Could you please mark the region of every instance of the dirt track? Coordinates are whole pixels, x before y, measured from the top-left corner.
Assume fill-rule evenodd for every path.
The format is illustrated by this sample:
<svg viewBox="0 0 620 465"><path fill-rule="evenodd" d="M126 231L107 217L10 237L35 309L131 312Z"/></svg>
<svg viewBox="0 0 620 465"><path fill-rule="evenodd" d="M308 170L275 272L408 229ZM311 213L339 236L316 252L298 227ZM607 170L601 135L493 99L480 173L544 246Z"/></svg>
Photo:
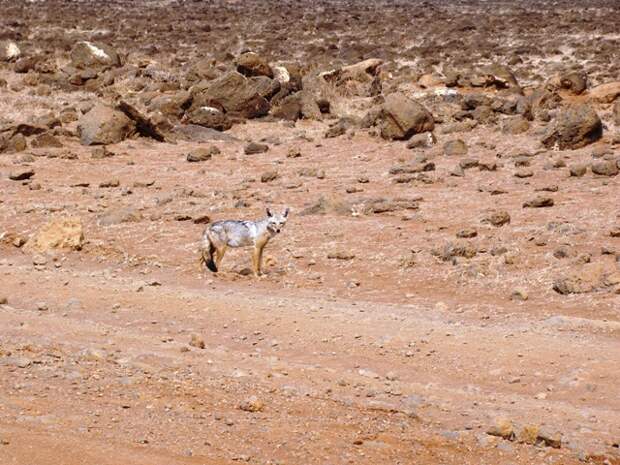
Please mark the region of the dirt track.
<svg viewBox="0 0 620 465"><path fill-rule="evenodd" d="M21 4L0 0L0 40L12 39L24 50L22 59L0 61L0 465L345 464L620 464L620 146L618 101L595 98L594 87L618 79L618 7L594 0L579 9L567 0L533 7L527 2L323 2L227 2L72 2L57 0ZM234 60L248 48L301 74L375 58L385 61L377 74L328 86L331 111L290 121L272 114L278 105L271 94L271 114L247 120L231 113L235 124L224 132L203 128L184 138L190 100L236 66ZM206 223L223 219L251 219L290 206L290 222L267 247L263 278L249 277L250 251L230 249L217 276L198 267L198 243ZM101 150L81 144L79 122L98 101L114 105L128 99L147 116L164 118L171 136L165 143L134 134ZM409 147L407 141L382 139L380 126L363 123L393 90L419 100L433 113L435 142ZM573 150L542 144L542 137L569 104L591 104L600 119L601 137ZM118 49L122 60L109 69L74 69L70 51L81 40L101 41ZM47 223L70 217L84 230L75 250L36 246ZM478 68L496 61L510 66L520 86L504 87L505 81L480 82ZM554 78L578 79L584 72L588 85L579 92ZM189 163L188 155L213 146L211 158ZM249 141L266 143L264 153L246 154ZM460 140L465 150L451 153L447 146ZM473 74L450 80L461 66ZM521 115L516 102L532 106ZM490 433L504 425L503 437Z"/></svg>

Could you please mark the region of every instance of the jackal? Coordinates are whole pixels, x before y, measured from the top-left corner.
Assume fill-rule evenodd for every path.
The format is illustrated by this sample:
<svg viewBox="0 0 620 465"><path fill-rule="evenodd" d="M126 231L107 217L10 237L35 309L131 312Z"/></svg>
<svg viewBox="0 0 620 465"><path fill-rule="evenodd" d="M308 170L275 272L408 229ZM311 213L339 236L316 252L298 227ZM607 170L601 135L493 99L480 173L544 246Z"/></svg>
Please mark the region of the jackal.
<svg viewBox="0 0 620 465"><path fill-rule="evenodd" d="M221 262L228 247L239 247L254 246L252 261L254 274L260 277L263 251L269 240L281 231L287 220L289 212L289 207L281 214L274 214L267 208L265 218L255 221L231 220L218 221L208 226L205 230L202 237L200 262L213 272L218 272Z"/></svg>

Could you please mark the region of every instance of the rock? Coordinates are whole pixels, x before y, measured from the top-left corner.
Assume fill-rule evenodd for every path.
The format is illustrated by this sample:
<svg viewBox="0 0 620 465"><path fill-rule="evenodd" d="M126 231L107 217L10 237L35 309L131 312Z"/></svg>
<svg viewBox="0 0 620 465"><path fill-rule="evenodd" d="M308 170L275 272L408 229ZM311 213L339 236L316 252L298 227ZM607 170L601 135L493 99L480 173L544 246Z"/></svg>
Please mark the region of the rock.
<svg viewBox="0 0 620 465"><path fill-rule="evenodd" d="M587 171L588 165L584 163L575 163L569 166L570 177L581 177L585 175Z"/></svg>
<svg viewBox="0 0 620 465"><path fill-rule="evenodd" d="M237 58L236 63L237 71L247 77L258 76L266 76L272 79L274 75L272 69L268 63L264 58L253 52L247 52L242 54Z"/></svg>
<svg viewBox="0 0 620 465"><path fill-rule="evenodd" d="M261 179L260 177L262 183L267 183L272 181L278 178L279 175L277 170L270 170L265 172L264 171L261 175Z"/></svg>
<svg viewBox="0 0 620 465"><path fill-rule="evenodd" d="M270 149L268 145L255 142L249 142L244 148L244 152L246 155L250 155L262 153L266 152Z"/></svg>
<svg viewBox="0 0 620 465"><path fill-rule="evenodd" d="M30 168L21 168L14 170L9 173L9 179L15 181L20 181L30 179L35 173L34 169Z"/></svg>
<svg viewBox="0 0 620 465"><path fill-rule="evenodd" d="M235 142L239 142L239 139L226 133L224 133L215 129L194 124L185 124L174 126L173 135L183 140L198 143L205 143L215 141Z"/></svg>
<svg viewBox="0 0 620 465"><path fill-rule="evenodd" d="M556 148L560 150L575 149L585 146L601 138L603 130L601 120L591 106L584 104L575 104L561 111L543 137L542 142L545 147L550 148Z"/></svg>
<svg viewBox="0 0 620 465"><path fill-rule="evenodd" d="M534 174L533 170L529 168L526 168L522 167L517 170L514 174L515 177L520 178L528 178L533 176Z"/></svg>
<svg viewBox="0 0 620 465"><path fill-rule="evenodd" d="M127 207L114 210L106 213L98 218L98 224L102 226L107 226L114 225L122 223L131 222L137 222L141 220L142 216L140 212L130 207Z"/></svg>
<svg viewBox="0 0 620 465"><path fill-rule="evenodd" d="M62 148L63 146L59 139L52 135L48 133L44 133L35 137L30 144L34 148Z"/></svg>
<svg viewBox="0 0 620 465"><path fill-rule="evenodd" d="M613 108L613 114L614 122L616 126L620 127L620 99L619 99L615 101Z"/></svg>
<svg viewBox="0 0 620 465"><path fill-rule="evenodd" d="M574 71L570 72L559 73L551 78L545 87L552 91L563 89L568 91L574 95L581 95L587 88L587 84L588 82L586 73L582 71Z"/></svg>
<svg viewBox="0 0 620 465"><path fill-rule="evenodd" d="M250 80L241 74L235 71L231 71L214 80L209 82L206 88L197 92L194 96L194 102L192 105L192 109L203 106L212 106L221 107L225 112L245 118L254 118L265 115L269 112L270 106L269 102L257 92L256 88Z"/></svg>
<svg viewBox="0 0 620 465"><path fill-rule="evenodd" d="M401 93L392 93L386 97L380 114L378 118L382 137L388 139L406 140L415 134L431 131L434 129L434 119L430 112L424 107L416 101L410 99Z"/></svg>
<svg viewBox="0 0 620 465"><path fill-rule="evenodd" d="M334 138L345 134L347 130L351 125L350 121L342 117L339 121L331 125L324 134L324 138Z"/></svg>
<svg viewBox="0 0 620 465"><path fill-rule="evenodd" d="M105 44L88 42L89 41L81 41L76 44L72 50L70 55L72 67L79 69L118 67L122 64L118 53L111 47Z"/></svg>
<svg viewBox="0 0 620 465"><path fill-rule="evenodd" d="M433 132L426 132L428 133L417 134L411 137L405 146L409 149L424 148L429 148L436 144L437 140Z"/></svg>
<svg viewBox="0 0 620 465"><path fill-rule="evenodd" d="M588 93L591 99L599 103L609 104L614 102L620 95L620 81L611 82L602 84L590 89Z"/></svg>
<svg viewBox="0 0 620 465"><path fill-rule="evenodd" d="M495 424L487 430L487 434L509 440L514 440L515 438L514 426L510 420L505 418L499 418L495 420Z"/></svg>
<svg viewBox="0 0 620 465"><path fill-rule="evenodd" d="M281 86L279 82L275 80L265 76L255 76L250 79L254 88L259 95L267 100L271 100L281 90Z"/></svg>
<svg viewBox="0 0 620 465"><path fill-rule="evenodd" d="M160 127L147 116L140 111L134 106L122 99L117 106L117 109L122 112L131 120L135 123L135 127L138 133L142 136L151 138L156 140L162 142L167 140L166 134L162 131Z"/></svg>
<svg viewBox="0 0 620 465"><path fill-rule="evenodd" d="M498 210L491 213L485 217L482 221L484 223L489 223L496 227L500 227L511 222L511 218L508 212L503 210Z"/></svg>
<svg viewBox="0 0 620 465"><path fill-rule="evenodd" d="M98 104L86 114L82 115L78 122L78 132L82 145L100 145L111 144L120 142L135 132L135 123L122 112L102 104Z"/></svg>
<svg viewBox="0 0 620 465"><path fill-rule="evenodd" d="M265 406L264 403L255 396L251 396L243 401L238 405L239 409L244 411L254 413L263 411Z"/></svg>
<svg viewBox="0 0 620 465"><path fill-rule="evenodd" d="M477 236L477 232L475 229L471 228L467 228L460 230L456 233L456 237L459 238L473 238Z"/></svg>
<svg viewBox="0 0 620 465"><path fill-rule="evenodd" d="M541 443L546 446L558 449L561 448L562 441L561 436L559 432L553 434L543 430L539 430L537 437L537 443Z"/></svg>
<svg viewBox="0 0 620 465"><path fill-rule="evenodd" d="M7 305L8 303L8 298L6 296L2 295L0 295L0 305Z"/></svg>
<svg viewBox="0 0 620 465"><path fill-rule="evenodd" d="M431 251L432 255L437 257L444 261L452 261L455 257L472 258L476 255L478 251L476 247L470 243L456 242L450 242L441 247L435 248Z"/></svg>
<svg viewBox="0 0 620 465"><path fill-rule="evenodd" d="M191 334L191 339L189 343L190 346L195 347L201 349L205 349L206 345L204 339L200 336L196 334Z"/></svg>
<svg viewBox="0 0 620 465"><path fill-rule="evenodd" d="M536 197L527 201L523 203L523 208L539 208L550 207L554 205L554 202L552 198L547 196L536 196Z"/></svg>
<svg viewBox="0 0 620 465"><path fill-rule="evenodd" d="M206 161L211 159L213 155L216 155L220 153L220 149L215 146L211 146L206 148L201 147L194 150L187 154L186 159L189 162L199 162Z"/></svg>
<svg viewBox="0 0 620 465"><path fill-rule="evenodd" d="M81 250L84 242L84 235L82 223L79 219L67 217L50 221L39 230L32 242L32 247L39 252L43 252L55 249L62 249Z"/></svg>
<svg viewBox="0 0 620 465"><path fill-rule="evenodd" d="M601 288L613 285L614 279L613 277L617 270L613 265L607 265L604 263L590 263L582 265L579 269L572 271L566 275L560 276L554 279L552 286L553 290L563 295L587 293L592 291L597 288Z"/></svg>
<svg viewBox="0 0 620 465"><path fill-rule="evenodd" d="M528 300L528 294L526 290L522 288L517 288L512 291L510 298L511 300L520 301L524 301Z"/></svg>
<svg viewBox="0 0 620 465"><path fill-rule="evenodd" d="M617 162L612 160L600 160L592 163L591 166L592 173L603 176L616 176L619 172L619 170Z"/></svg>
<svg viewBox="0 0 620 465"><path fill-rule="evenodd" d="M220 110L214 107L206 106L202 106L193 109L184 117L184 122L187 122L209 128L215 129L219 131L225 131L229 129L233 126L233 121L229 118Z"/></svg>
<svg viewBox="0 0 620 465"><path fill-rule="evenodd" d="M508 67L498 64L493 64L483 67L475 73L474 79L472 79L472 86L493 87L502 89L505 88L510 88L519 89L519 85L515 76Z"/></svg>
<svg viewBox="0 0 620 465"><path fill-rule="evenodd" d="M521 428L517 436L518 443L519 442L531 445L536 445L539 431L539 426L535 425L526 425Z"/></svg>
<svg viewBox="0 0 620 465"><path fill-rule="evenodd" d="M91 151L91 158L94 159L103 159L107 158L112 157L116 154L108 150L106 146L96 146L98 147L94 147Z"/></svg>
<svg viewBox="0 0 620 465"><path fill-rule="evenodd" d="M515 135L524 133L528 131L530 127L529 121L521 116L515 116L503 120L502 129L503 133Z"/></svg>
<svg viewBox="0 0 620 465"><path fill-rule="evenodd" d="M327 254L327 258L329 259L346 260L351 260L355 258L355 254L346 251L338 250L339 251L330 252Z"/></svg>
<svg viewBox="0 0 620 465"><path fill-rule="evenodd" d="M303 90L287 96L278 102L271 113L274 117L291 121L295 121L301 118L320 120L322 116L321 110L314 96L309 92Z"/></svg>
<svg viewBox="0 0 620 465"><path fill-rule="evenodd" d="M0 62L14 61L21 57L21 51L17 44L13 41L7 40L0 40Z"/></svg>
<svg viewBox="0 0 620 465"><path fill-rule="evenodd" d="M460 156L468 154L468 148L466 144L463 140L459 139L448 141L444 144L443 149L444 155L449 156Z"/></svg>

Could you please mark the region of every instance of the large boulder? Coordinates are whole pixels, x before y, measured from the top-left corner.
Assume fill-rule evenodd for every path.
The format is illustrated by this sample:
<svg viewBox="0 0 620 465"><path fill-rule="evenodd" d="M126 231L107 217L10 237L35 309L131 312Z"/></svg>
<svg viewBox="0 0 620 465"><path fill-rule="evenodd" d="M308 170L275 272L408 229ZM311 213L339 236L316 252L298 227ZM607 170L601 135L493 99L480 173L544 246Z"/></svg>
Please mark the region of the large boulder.
<svg viewBox="0 0 620 465"><path fill-rule="evenodd" d="M236 71L232 71L225 74L219 78L209 82L207 86L195 91L192 109L205 106L220 107L227 113L246 118L254 118L262 116L268 113L270 108L269 102L259 94L256 84Z"/></svg>
<svg viewBox="0 0 620 465"><path fill-rule="evenodd" d="M81 117L78 122L78 133L80 138L80 142L84 145L101 145L117 143L123 140L134 133L136 129L135 122L123 113L103 104L99 104Z"/></svg>
<svg viewBox="0 0 620 465"><path fill-rule="evenodd" d="M69 217L53 220L42 227L36 235L31 245L36 251L43 252L55 249L64 249L79 250L83 247L84 239L83 227L80 220L76 218Z"/></svg>
<svg viewBox="0 0 620 465"><path fill-rule="evenodd" d="M599 103L613 103L620 95L620 81L616 81L602 84L590 89L589 94L591 98L595 101Z"/></svg>
<svg viewBox="0 0 620 465"><path fill-rule="evenodd" d="M21 50L15 42L6 40L8 41L0 41L0 62L13 61L17 60L21 55Z"/></svg>
<svg viewBox="0 0 620 465"><path fill-rule="evenodd" d="M556 148L561 150L581 148L601 138L602 136L602 123L599 117L592 107L586 104L574 104L561 111L549 128L543 137L542 142L545 147L550 148Z"/></svg>
<svg viewBox="0 0 620 465"><path fill-rule="evenodd" d="M381 136L386 139L408 139L415 134L431 131L434 129L434 120L432 115L424 106L400 93L392 93L386 97L379 117L379 121L381 132Z"/></svg>
<svg viewBox="0 0 620 465"><path fill-rule="evenodd" d="M236 61L237 71L242 74L248 77L257 76L266 76L270 78L274 77L273 71L268 62L261 56L253 52L246 52L239 56Z"/></svg>
<svg viewBox="0 0 620 465"><path fill-rule="evenodd" d="M94 43L86 41L81 41L76 44L72 50L70 55L71 61L71 66L78 69L117 67L121 65L120 57L114 49L107 45L99 43Z"/></svg>

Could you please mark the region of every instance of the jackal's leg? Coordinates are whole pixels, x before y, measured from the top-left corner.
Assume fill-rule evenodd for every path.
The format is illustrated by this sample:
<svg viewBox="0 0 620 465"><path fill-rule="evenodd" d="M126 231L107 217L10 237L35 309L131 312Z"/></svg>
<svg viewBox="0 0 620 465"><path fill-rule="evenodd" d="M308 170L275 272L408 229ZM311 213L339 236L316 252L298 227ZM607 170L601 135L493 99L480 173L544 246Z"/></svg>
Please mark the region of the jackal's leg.
<svg viewBox="0 0 620 465"><path fill-rule="evenodd" d="M227 248L226 244L216 250L216 255L215 259L217 268L220 269L220 266L225 253L227 249Z"/></svg>
<svg viewBox="0 0 620 465"><path fill-rule="evenodd" d="M262 257L265 244L259 245L257 244L254 249L253 258L253 270L256 277L260 276L261 274Z"/></svg>

